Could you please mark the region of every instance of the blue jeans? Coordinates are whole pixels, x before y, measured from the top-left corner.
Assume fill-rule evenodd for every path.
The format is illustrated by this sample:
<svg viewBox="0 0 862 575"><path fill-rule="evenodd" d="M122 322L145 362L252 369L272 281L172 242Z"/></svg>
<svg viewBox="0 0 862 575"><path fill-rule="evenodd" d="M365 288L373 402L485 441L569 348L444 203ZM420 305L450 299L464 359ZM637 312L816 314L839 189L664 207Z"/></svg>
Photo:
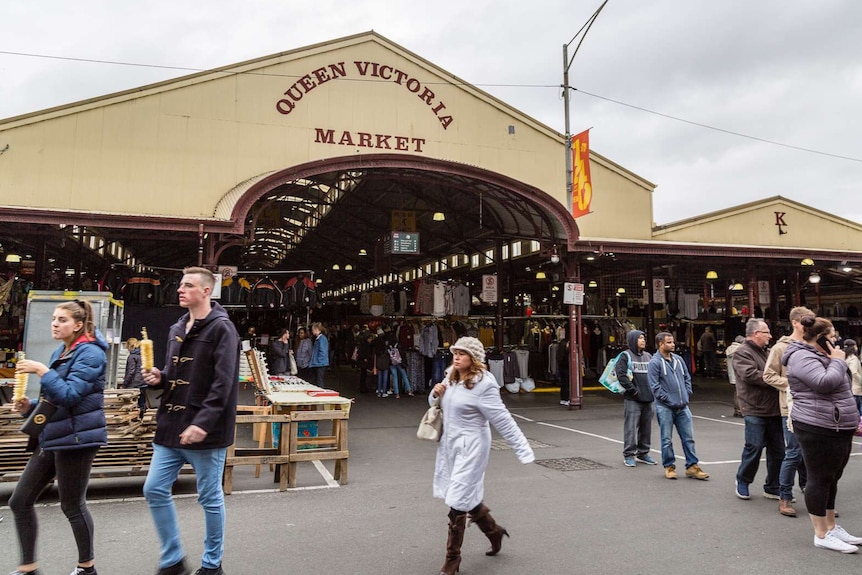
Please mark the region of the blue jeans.
<svg viewBox="0 0 862 575"><path fill-rule="evenodd" d="M624 399L624 448L623 453L624 457L644 456L649 453L651 445L651 423L654 412L653 402L644 403L628 399Z"/></svg>
<svg viewBox="0 0 862 575"><path fill-rule="evenodd" d="M224 548L225 511L223 490L221 485L227 448L218 448L197 450L173 448L153 444L153 456L143 490L161 543L159 564L162 569L180 562L185 556L180 538L178 518L171 494L172 488L182 466L187 462L194 468L197 482L198 502L205 511L205 542L202 558L202 567L214 569L221 565Z"/></svg>
<svg viewBox="0 0 862 575"><path fill-rule="evenodd" d="M799 472L799 483L801 488L805 487L807 476L801 448L795 434L787 428L787 416L782 416L782 426L785 443L785 455L781 465L779 477L779 494L781 499L788 501L792 500L796 473Z"/></svg>
<svg viewBox="0 0 862 575"><path fill-rule="evenodd" d="M377 386L377 395L383 395L388 393L389 374L389 369L378 369L377 378L378 379Z"/></svg>
<svg viewBox="0 0 862 575"><path fill-rule="evenodd" d="M693 436L692 416L688 406L678 410L674 410L657 401L655 405L658 422L660 427L661 439L662 464L664 467L675 466L675 457L672 440L672 433L675 425L680 438L685 456L686 468L698 463Z"/></svg>
<svg viewBox="0 0 862 575"><path fill-rule="evenodd" d="M412 393L411 387L408 378L407 373L403 366L399 364L400 365L391 365L389 369L395 395L400 395L399 390L399 379L402 384L402 388L405 393Z"/></svg>
<svg viewBox="0 0 862 575"><path fill-rule="evenodd" d="M779 480L782 464L785 457L785 439L782 430L782 416L758 416L746 415L744 419L745 423L745 443L736 477L737 481L747 484L752 483L758 470L760 457L764 448L766 448L767 475L763 486L764 492L779 496Z"/></svg>

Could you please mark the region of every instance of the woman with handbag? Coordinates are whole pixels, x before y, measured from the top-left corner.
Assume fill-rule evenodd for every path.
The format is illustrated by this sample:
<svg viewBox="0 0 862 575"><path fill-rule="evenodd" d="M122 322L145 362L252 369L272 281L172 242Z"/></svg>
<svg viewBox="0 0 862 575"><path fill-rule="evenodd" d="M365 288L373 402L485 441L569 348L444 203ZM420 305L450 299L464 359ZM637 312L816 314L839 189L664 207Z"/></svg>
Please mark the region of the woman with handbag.
<svg viewBox="0 0 862 575"><path fill-rule="evenodd" d="M78 563L71 575L94 574L94 530L92 518L86 506L86 495L92 463L100 446L107 444L106 421L104 411L104 396L107 342L94 325L92 306L86 301L75 300L59 304L54 311L51 324L52 337L63 344L53 352L48 366L40 362L27 359L18 362L16 368L20 372L36 374L41 378L40 402L32 402L26 397L14 403L15 410L28 416L32 410L41 411L49 402L56 408L39 435L30 439L35 449L24 470L9 501L9 506L13 513L21 552L21 562L12 575L40 573L36 558L37 520L34 505L42 490L56 478L61 507L71 526L78 550Z"/></svg>
<svg viewBox="0 0 862 575"><path fill-rule="evenodd" d="M459 568L461 560L461 548L468 515L492 543L485 555L495 555L500 551L503 536L509 536L507 530L496 523L484 503L484 475L489 459L491 444L490 424L494 427L515 453L521 463L532 463L535 458L527 440L502 401L497 380L485 367L485 351L481 342L475 337L461 337L450 349L453 353L452 363L445 373L444 381L435 385L429 397L429 404L434 405L439 399L443 414L443 428L437 452L433 488L434 497L444 499L449 508L449 527L445 562L440 571L440 575L453 575Z"/></svg>

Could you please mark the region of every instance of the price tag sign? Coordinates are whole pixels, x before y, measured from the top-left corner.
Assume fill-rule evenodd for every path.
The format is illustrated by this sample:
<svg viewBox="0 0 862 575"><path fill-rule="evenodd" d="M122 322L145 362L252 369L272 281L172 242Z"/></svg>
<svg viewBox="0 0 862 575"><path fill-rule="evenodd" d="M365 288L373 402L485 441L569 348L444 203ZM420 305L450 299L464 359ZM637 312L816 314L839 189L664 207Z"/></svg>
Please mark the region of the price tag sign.
<svg viewBox="0 0 862 575"><path fill-rule="evenodd" d="M570 283L566 282L564 286L563 303L569 305L583 305L585 290L584 292L585 285L581 283Z"/></svg>

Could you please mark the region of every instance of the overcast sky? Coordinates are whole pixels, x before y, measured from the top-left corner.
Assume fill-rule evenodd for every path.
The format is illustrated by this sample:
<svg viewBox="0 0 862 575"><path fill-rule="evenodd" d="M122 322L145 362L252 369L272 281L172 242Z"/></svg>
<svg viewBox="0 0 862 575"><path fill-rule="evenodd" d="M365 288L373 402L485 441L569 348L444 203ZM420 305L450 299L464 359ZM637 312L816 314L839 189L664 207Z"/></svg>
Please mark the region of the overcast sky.
<svg viewBox="0 0 862 575"><path fill-rule="evenodd" d="M862 1L858 0L609 0L584 42L570 69L570 84L579 90L571 95L572 133L591 127L591 148L659 186L654 197L654 218L659 225L777 194L862 223ZM436 0L432 2L369 0L150 0L135 3L112 0L1 0L0 11L0 65L0 119L184 75L190 72L13 55L8 52L200 69L208 69L358 33L373 30L563 133L562 48L601 4L601 0ZM652 112L702 124L715 129L684 123ZM813 150L801 151L762 140Z"/></svg>

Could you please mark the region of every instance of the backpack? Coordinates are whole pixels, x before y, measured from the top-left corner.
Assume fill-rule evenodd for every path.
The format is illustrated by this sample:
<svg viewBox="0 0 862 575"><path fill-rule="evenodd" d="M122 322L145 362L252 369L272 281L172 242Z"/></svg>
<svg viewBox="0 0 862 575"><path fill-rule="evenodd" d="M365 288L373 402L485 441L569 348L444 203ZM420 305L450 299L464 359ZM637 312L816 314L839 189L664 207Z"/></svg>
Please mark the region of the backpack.
<svg viewBox="0 0 862 575"><path fill-rule="evenodd" d="M621 394L627 390L619 383L616 372L616 365L622 355L629 353L627 351L623 351L608 362L603 372L599 378L600 383L611 392ZM627 374L631 382L633 375L631 369L631 359L629 356L628 361L629 361L628 365Z"/></svg>
<svg viewBox="0 0 862 575"><path fill-rule="evenodd" d="M402 362L402 358L400 353L397 347L393 346L388 348L389 355L390 357L390 361L392 365L400 365Z"/></svg>

